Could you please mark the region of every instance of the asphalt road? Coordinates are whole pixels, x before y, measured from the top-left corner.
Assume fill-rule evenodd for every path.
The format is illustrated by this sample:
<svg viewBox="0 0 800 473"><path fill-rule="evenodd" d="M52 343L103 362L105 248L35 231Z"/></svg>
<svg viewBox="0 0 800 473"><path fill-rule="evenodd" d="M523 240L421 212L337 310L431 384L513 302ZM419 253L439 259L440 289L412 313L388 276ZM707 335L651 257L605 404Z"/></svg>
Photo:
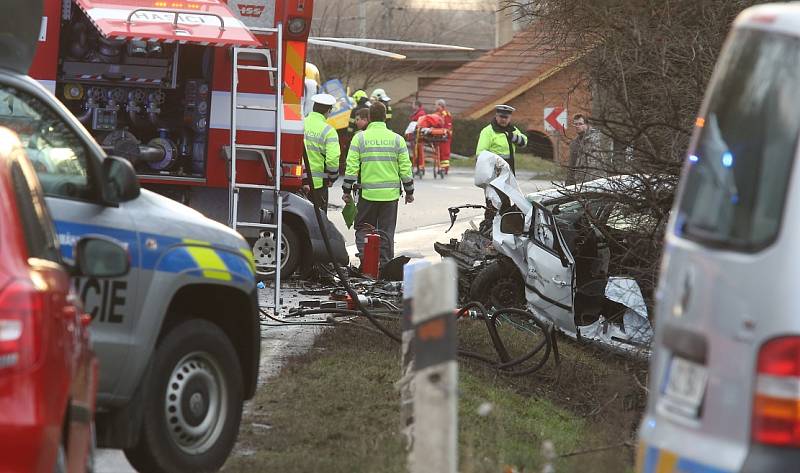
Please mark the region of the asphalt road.
<svg viewBox="0 0 800 473"><path fill-rule="evenodd" d="M484 204L483 190L474 185L472 170L454 170L443 180L428 178L415 181L415 202L411 204L399 203L395 247L395 256L404 255L414 258L440 258L433 250L433 241L447 241L451 238L457 238L469 225L470 220L476 225L482 220L483 209L463 209L459 212L456 225L449 232L445 233L450 224L448 208L464 204ZM341 214L341 184L333 187L330 192L330 205L328 217L344 235L351 258L355 262L355 237L353 229L347 229ZM553 187L550 181L532 179L531 175L519 175L520 188L526 193Z"/></svg>
<svg viewBox="0 0 800 473"><path fill-rule="evenodd" d="M440 259L433 249L433 242L457 238L473 221L476 226L482 218L483 210L465 209L460 212L456 224L450 232L444 233L450 224L448 207L469 203L479 204L484 202L483 191L474 185L471 170L455 170L443 180L424 179L415 181L415 203L399 205L395 249L396 256L404 254L413 258ZM297 345L297 333L284 333L280 331L262 340L262 367L268 367L269 374L265 371L264 376L277 373L290 341ZM130 466L121 451L100 449L97 454L96 473L135 473L134 469ZM351 258L355 261L355 238L353 230L347 229L341 214L341 182L330 191L331 207L327 215L345 236ZM525 194L553 186L549 181L535 180L529 175L518 175L520 186ZM311 346L313 336L302 338L302 344Z"/></svg>

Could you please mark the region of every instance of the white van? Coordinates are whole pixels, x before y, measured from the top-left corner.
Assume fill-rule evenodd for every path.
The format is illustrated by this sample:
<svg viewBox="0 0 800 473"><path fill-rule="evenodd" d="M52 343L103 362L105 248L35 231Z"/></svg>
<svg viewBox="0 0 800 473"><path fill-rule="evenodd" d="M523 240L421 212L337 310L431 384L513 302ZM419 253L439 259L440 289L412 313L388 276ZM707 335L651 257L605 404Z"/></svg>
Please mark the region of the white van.
<svg viewBox="0 0 800 473"><path fill-rule="evenodd" d="M637 472L657 473L800 472L800 288L800 240L794 230L800 229L800 166L796 166L800 128L800 5L783 4L752 7L738 17L716 66L697 124L667 235L660 280L656 296L656 337L651 365L650 398L640 429Z"/></svg>

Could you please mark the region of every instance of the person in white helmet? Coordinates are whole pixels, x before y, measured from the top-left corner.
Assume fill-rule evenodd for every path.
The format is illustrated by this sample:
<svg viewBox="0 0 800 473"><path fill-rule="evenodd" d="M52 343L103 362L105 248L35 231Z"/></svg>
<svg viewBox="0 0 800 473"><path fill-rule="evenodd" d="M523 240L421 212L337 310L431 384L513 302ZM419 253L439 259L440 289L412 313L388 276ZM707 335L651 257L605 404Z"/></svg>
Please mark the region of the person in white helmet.
<svg viewBox="0 0 800 473"><path fill-rule="evenodd" d="M330 94L316 94L311 99L313 103L313 110L304 120L304 145L308 158L310 169L306 170L305 178L310 180L311 200L321 209L327 213L328 201L328 189L338 179L340 150L337 131L326 122L326 116L331 110L337 100Z"/></svg>
<svg viewBox="0 0 800 473"><path fill-rule="evenodd" d="M385 90L381 88L378 88L373 91L372 95L373 101L379 101L385 105L386 111L386 116L385 121L388 125L392 117L392 109L390 105L391 98L386 94Z"/></svg>

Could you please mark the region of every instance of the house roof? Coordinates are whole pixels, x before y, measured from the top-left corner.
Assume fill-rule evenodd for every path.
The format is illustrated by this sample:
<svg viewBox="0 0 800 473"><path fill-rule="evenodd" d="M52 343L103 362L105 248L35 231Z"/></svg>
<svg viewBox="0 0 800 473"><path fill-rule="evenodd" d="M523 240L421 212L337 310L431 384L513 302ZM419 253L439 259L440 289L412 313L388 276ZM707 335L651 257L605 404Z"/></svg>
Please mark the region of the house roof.
<svg viewBox="0 0 800 473"><path fill-rule="evenodd" d="M579 59L580 55L566 53L562 50L545 46L538 42L541 33L533 30L526 30L516 34L512 41L456 69L447 75L420 89L418 96L423 103L432 103L438 99L446 100L449 111L455 115L471 118L478 118L490 112L495 104L507 102L528 90Z"/></svg>

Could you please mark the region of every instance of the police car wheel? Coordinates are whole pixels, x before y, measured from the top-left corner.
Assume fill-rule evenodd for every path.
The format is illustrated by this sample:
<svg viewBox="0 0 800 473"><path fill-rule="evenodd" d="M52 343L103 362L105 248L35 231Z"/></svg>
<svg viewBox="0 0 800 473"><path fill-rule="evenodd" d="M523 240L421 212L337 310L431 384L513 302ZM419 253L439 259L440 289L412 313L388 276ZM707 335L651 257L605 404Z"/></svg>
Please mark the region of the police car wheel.
<svg viewBox="0 0 800 473"><path fill-rule="evenodd" d="M276 257L275 238L271 231L265 231L257 238L248 238L247 241L252 247L256 268L256 278L259 280L267 280L273 277L274 273L274 266ZM301 261L301 241L296 232L288 225L283 225L281 264L281 274L282 278L288 278L296 271Z"/></svg>
<svg viewBox="0 0 800 473"><path fill-rule="evenodd" d="M231 342L222 330L212 323L204 320L189 320L173 328L160 343L155 354L154 366L149 377L139 444L124 451L130 462L145 471L156 473L172 473L192 471L215 471L223 465L235 443L241 419L243 399L243 382L240 364Z"/></svg>

